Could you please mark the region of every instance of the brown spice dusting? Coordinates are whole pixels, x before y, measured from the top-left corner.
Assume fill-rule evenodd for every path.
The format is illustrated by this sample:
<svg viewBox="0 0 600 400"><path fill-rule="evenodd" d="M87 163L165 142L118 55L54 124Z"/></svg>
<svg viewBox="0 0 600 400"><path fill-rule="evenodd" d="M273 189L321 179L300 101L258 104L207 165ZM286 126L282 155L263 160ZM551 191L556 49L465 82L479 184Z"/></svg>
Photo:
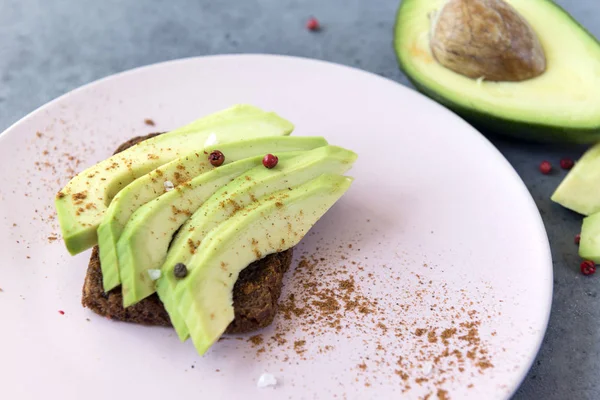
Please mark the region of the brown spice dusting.
<svg viewBox="0 0 600 400"><path fill-rule="evenodd" d="M352 369L356 382L368 386L380 377L391 378L396 374L401 393L405 393L418 386L428 394L425 398L449 399L447 382L454 382L466 387L476 371L481 373L493 367L487 344L479 335L480 319L475 307L478 301L467 297L467 292L462 292L462 309L451 299L450 289L430 278L427 271L419 276L410 272L417 282L402 286L408 273L404 272L401 281L397 266L375 266L388 270L390 279L383 283L374 266L365 265L363 260L349 260L348 244L340 246L336 254L325 257L317 249L300 255L296 268L290 273L279 304L279 311L274 322L274 332L265 337L264 343L253 345L258 348L257 355L280 347L296 353L294 357L284 354L277 359L294 366L304 360L318 361L336 342L356 339L364 335L363 343L367 352L363 362ZM371 288L387 284L398 285L396 295L383 298L377 296ZM349 333L355 330L359 331L358 336ZM256 246L259 241L253 240L251 245Z"/></svg>
<svg viewBox="0 0 600 400"><path fill-rule="evenodd" d="M448 339L452 338L456 333L456 328L448 328L450 329L446 329L442 332L441 336L443 340L444 344L448 345Z"/></svg>
<svg viewBox="0 0 600 400"><path fill-rule="evenodd" d="M407 381L409 379L409 375L405 372L400 370L394 370L395 374L399 376L403 381Z"/></svg>
<svg viewBox="0 0 600 400"><path fill-rule="evenodd" d="M177 184L181 184L181 183L185 182L185 178L182 174L178 172L174 172L173 176L175 181Z"/></svg>
<svg viewBox="0 0 600 400"><path fill-rule="evenodd" d="M81 192L72 194L72 199L74 200L75 204L80 204L82 201L83 200L87 198L87 191L85 191Z"/></svg>
<svg viewBox="0 0 600 400"><path fill-rule="evenodd" d="M295 296L292 292L288 297L286 301L280 303L279 308L283 315L285 319L290 320L292 317L292 315L298 317L304 314L305 310L304 308L300 308L296 306L295 300Z"/></svg>
<svg viewBox="0 0 600 400"><path fill-rule="evenodd" d="M257 346L262 344L264 340L261 334L257 334L257 335L252 336L247 340L253 344L253 346Z"/></svg>
<svg viewBox="0 0 600 400"><path fill-rule="evenodd" d="M196 242L195 242L190 238L189 237L187 243L190 250L191 254L195 254L197 249L200 244L200 241Z"/></svg>
<svg viewBox="0 0 600 400"><path fill-rule="evenodd" d="M148 118L144 120L144 123L149 126L155 126L155 122L151 119Z"/></svg>
<svg viewBox="0 0 600 400"><path fill-rule="evenodd" d="M312 302L312 305L318 308L320 312L326 315L332 314L339 310L340 306L338 302L333 294L324 294L321 296L322 300L316 300Z"/></svg>
<svg viewBox="0 0 600 400"><path fill-rule="evenodd" d="M242 209L242 208L239 203L235 201L230 198L227 199L227 204L231 206L233 210L233 213L237 213L238 211Z"/></svg>
<svg viewBox="0 0 600 400"><path fill-rule="evenodd" d="M483 370L494 367L493 366L493 364L487 360L478 361L476 365L482 370Z"/></svg>
<svg viewBox="0 0 600 400"><path fill-rule="evenodd" d="M381 322L378 322L377 327L381 329L384 335L387 334L388 329L386 325Z"/></svg>
<svg viewBox="0 0 600 400"><path fill-rule="evenodd" d="M192 213L189 209L185 210L179 209L174 205L171 206L172 212L175 215L183 214L189 217L190 215L191 217Z"/></svg>
<svg viewBox="0 0 600 400"><path fill-rule="evenodd" d="M303 354L306 350L304 347L306 343L306 341L304 340L298 340L294 342L294 349L298 355L299 355Z"/></svg>
<svg viewBox="0 0 600 400"><path fill-rule="evenodd" d="M437 337L435 331L436 330L432 330L428 332L428 342L433 343L437 343Z"/></svg>

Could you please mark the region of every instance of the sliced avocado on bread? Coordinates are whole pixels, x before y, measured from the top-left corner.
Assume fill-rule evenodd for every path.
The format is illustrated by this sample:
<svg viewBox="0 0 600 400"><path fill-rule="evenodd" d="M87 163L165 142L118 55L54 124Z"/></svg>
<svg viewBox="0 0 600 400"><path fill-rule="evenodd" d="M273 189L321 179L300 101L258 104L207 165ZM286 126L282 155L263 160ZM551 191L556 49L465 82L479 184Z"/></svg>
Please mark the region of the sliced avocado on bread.
<svg viewBox="0 0 600 400"><path fill-rule="evenodd" d="M319 177L291 189L278 192L272 195L263 197L254 204L243 209L211 231L206 237L189 263L191 271L177 283L173 296L185 321L197 351L202 355L223 333L234 318L232 290L239 274L248 264L269 254L284 251L296 245L329 208L346 192L352 182L351 178L333 174L324 174Z"/></svg>
<svg viewBox="0 0 600 400"><path fill-rule="evenodd" d="M262 163L263 156L256 156L236 161L213 169L197 176L184 184L178 185L172 190L143 205L132 215L118 240L117 250L123 297L125 307L132 305L155 292L155 284L149 273L162 267L165 258L171 241L174 234L189 217L208 199L218 190L242 174ZM287 158L287 153L280 153L280 157ZM105 260L101 257L101 261L104 265ZM290 156L298 153L292 152ZM101 246L105 243L100 241Z"/></svg>
<svg viewBox="0 0 600 400"><path fill-rule="evenodd" d="M269 325L275 317L284 274L291 265L292 257L292 249L282 252L269 255L251 264L241 272L233 291L235 318L226 329L226 333L232 334L253 332ZM171 326L170 317L156 294L150 296L130 307L123 307L122 293L119 287L107 292L103 288L98 246L95 246L90 259L82 292L82 305L99 315L113 320L152 326ZM155 136L155 134L133 138L120 146L116 152L122 151L137 143Z"/></svg>
<svg viewBox="0 0 600 400"><path fill-rule="evenodd" d="M97 226L99 245L94 248L84 286L83 304L98 313L115 319L148 324L173 325L182 341L190 335L199 353L203 354L224 332L246 332L268 325L274 317L283 277L291 259L291 250L321 217L350 187L352 179L341 175L351 168L357 156L352 151L329 145L322 137L276 137L286 135L284 128L277 133L268 117L266 125L259 123L260 110L250 108L247 112L251 115L242 129L230 129L231 134L208 132L204 144L192 147L185 152L138 176L110 195L111 203L96 199L106 206L102 214L91 219L80 214L64 214L61 223L67 226ZM238 134L246 129L253 129L252 138L241 138ZM142 145L127 148L125 144L119 149L126 152ZM145 158L139 153L140 163Z"/></svg>
<svg viewBox="0 0 600 400"><path fill-rule="evenodd" d="M78 174L57 194L55 202L63 239L70 254L76 254L88 249L97 243L97 229L113 197L128 184L160 166L180 157L194 149L203 149L208 139L210 143L223 143L246 138L266 136L287 136L293 131L293 124L273 113L266 112L252 106L240 105L205 117L183 127L159 136L154 137L102 161Z"/></svg>
<svg viewBox="0 0 600 400"><path fill-rule="evenodd" d="M105 290L109 290L120 284L119 260L117 250L117 243L125 226L133 213L140 207L168 191L166 184L175 188L187 184L193 178L215 169L208 160L208 155L218 147L220 151L226 154L224 165L237 161L264 154L269 151L286 151L305 150L326 145L326 140L321 137L258 137L253 139L239 140L217 145L215 144L195 150L162 166L135 180L125 187L114 197L98 227L98 239L104 279Z"/></svg>
<svg viewBox="0 0 600 400"><path fill-rule="evenodd" d="M176 264L181 263L186 264L189 272L195 266L188 261L196 254L198 246L204 241L207 234L234 215L243 211L247 211L249 206L258 205L259 199L277 192L295 187L326 173L344 174L351 167L357 156L354 152L340 147L329 145L305 152L292 158L283 158L279 155L279 162L276 168L272 170L257 166L220 189L193 214L182 227L179 233L170 246L162 265L162 278L158 280L157 291L171 317L171 321L183 341L188 335L187 328L178 311L177 304L172 298L172 293L178 280L173 273ZM146 228L144 235L150 234Z"/></svg>

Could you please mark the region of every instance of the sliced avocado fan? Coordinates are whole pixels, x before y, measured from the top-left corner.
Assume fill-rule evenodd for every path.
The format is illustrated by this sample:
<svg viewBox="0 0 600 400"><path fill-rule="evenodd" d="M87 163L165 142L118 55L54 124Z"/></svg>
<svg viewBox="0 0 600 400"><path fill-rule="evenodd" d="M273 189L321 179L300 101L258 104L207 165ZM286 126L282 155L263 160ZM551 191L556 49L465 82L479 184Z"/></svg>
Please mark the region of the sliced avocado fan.
<svg viewBox="0 0 600 400"><path fill-rule="evenodd" d="M341 175L349 170L358 156L352 151L329 145L323 137L286 137L293 129L293 125L281 117L248 105L240 105L205 117L179 129L142 142L87 169L72 179L57 195L56 208L65 244L70 254L76 254L98 243L105 292L122 284L123 306L128 307L157 291L181 341L191 337L199 354L204 354L234 319L232 291L240 272L249 265L272 253L284 251L296 245L322 216L350 187L352 178ZM207 157L214 149L224 153L224 162L218 166L211 165ZM276 165L263 164L263 157L270 153L280 157Z"/></svg>
<svg viewBox="0 0 600 400"><path fill-rule="evenodd" d="M297 244L321 217L350 187L352 178L333 174L324 174L290 190L287 189L261 198L254 204L238 212L210 232L200 245L196 253L189 262L190 271L186 277L178 281L172 296L188 328L193 342L199 354L203 355L222 334L234 317L232 290L240 272L251 263L269 254L286 250Z"/></svg>
<svg viewBox="0 0 600 400"><path fill-rule="evenodd" d="M189 181L176 187L172 190L143 205L130 217L117 242L118 270L121 282L123 299L123 306L127 307L136 303L155 292L155 284L148 273L149 270L160 269L166 256L172 237L185 221L209 198L218 190L242 174L255 167L262 164L263 154L230 163L201 174ZM298 152L279 153L280 159L286 159L298 154ZM115 266L111 265L109 271L113 271ZM101 241L101 246L105 243Z"/></svg>
<svg viewBox="0 0 600 400"><path fill-rule="evenodd" d="M97 229L113 197L128 184L160 166L180 157L194 149L203 149L207 143L223 143L256 137L275 136L287 136L293 131L293 124L273 113L266 112L252 106L240 105L207 116L178 129L142 142L87 169L75 176L56 196L55 204L63 238L68 251L72 254L77 254L97 244Z"/></svg>
<svg viewBox="0 0 600 400"><path fill-rule="evenodd" d="M163 261L161 278L159 278L156 289L181 340L185 340L188 335L187 327L172 297L172 293L178 281L173 274L174 266L178 263L188 264L207 234L234 215L258 203L258 199L301 185L325 173L342 174L349 170L357 157L355 153L343 148L329 145L305 152L292 158L280 158L277 167L273 169L267 169L262 166L253 168L221 188L197 210L183 226L171 245L166 255L155 256ZM155 240L165 240L160 229L151 234L150 230L155 224L140 224L135 227L141 242L151 243ZM142 254L167 247L162 243L135 254ZM166 236L168 240L174 231L170 230ZM188 271L194 268L190 263Z"/></svg>
<svg viewBox="0 0 600 400"><path fill-rule="evenodd" d="M207 154L218 148L225 156L225 165L246 158L265 154L270 151L280 152L305 150L326 145L326 140L321 137L261 137L252 139L237 141L206 147L165 164L132 182L118 193L110 204L98 228L98 237L100 257L103 275L103 284L106 291L113 289L121 282L119 272L120 268L117 250L117 243L126 224L130 217L138 208L165 193L165 182L170 182L176 187L187 184L194 177L215 169L209 162ZM135 301L135 296L132 291L128 300Z"/></svg>

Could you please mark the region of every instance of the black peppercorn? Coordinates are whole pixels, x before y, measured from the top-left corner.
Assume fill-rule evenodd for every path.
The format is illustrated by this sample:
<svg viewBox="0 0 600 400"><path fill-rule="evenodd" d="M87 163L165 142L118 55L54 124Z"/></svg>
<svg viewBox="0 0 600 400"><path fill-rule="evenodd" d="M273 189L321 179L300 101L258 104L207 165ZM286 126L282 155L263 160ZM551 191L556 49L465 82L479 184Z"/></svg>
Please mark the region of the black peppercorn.
<svg viewBox="0 0 600 400"><path fill-rule="evenodd" d="M186 277L188 272L187 269L186 265L182 263L177 263L174 268L174 276L181 279Z"/></svg>

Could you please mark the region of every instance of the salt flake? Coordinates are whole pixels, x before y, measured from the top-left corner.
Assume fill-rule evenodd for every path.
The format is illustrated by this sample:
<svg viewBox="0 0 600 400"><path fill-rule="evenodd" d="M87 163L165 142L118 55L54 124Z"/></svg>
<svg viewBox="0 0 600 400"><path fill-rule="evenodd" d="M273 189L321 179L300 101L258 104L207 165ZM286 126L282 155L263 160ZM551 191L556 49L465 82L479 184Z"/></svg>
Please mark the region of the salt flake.
<svg viewBox="0 0 600 400"><path fill-rule="evenodd" d="M432 363L428 362L424 363L424 364L422 368L422 371L424 375L430 375L432 371L433 366Z"/></svg>
<svg viewBox="0 0 600 400"><path fill-rule="evenodd" d="M275 387L277 384L277 380L272 374L268 373L263 373L259 378L257 383L257 387L259 388L263 388L271 386Z"/></svg>
<svg viewBox="0 0 600 400"><path fill-rule="evenodd" d="M151 280L154 281L158 280L161 276L161 270L159 269L148 269L147 272Z"/></svg>
<svg viewBox="0 0 600 400"><path fill-rule="evenodd" d="M211 133L210 133L206 140L204 144L204 147L208 147L216 144L219 142L217 137L215 133L213 132Z"/></svg>
<svg viewBox="0 0 600 400"><path fill-rule="evenodd" d="M170 181L165 181L164 184L165 191L170 191L174 189L174 186L172 182Z"/></svg>

